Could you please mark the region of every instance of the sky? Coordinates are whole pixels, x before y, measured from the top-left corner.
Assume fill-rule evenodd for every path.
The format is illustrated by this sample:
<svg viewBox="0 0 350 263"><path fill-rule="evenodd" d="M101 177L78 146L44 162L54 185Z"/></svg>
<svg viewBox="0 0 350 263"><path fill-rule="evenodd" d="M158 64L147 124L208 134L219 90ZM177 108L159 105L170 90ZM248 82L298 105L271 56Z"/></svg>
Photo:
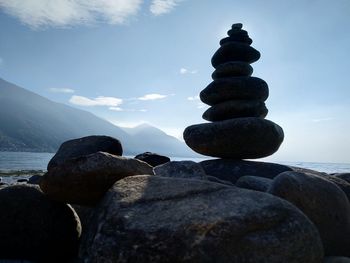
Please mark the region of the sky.
<svg viewBox="0 0 350 263"><path fill-rule="evenodd" d="M197 95L212 81L211 74L214 70L210 62L212 56L219 47L219 42L233 23L241 22L253 40L252 46L261 52L260 60L252 64L255 76L264 79L269 85L270 95L266 103L269 113L266 118L275 122L284 129L285 139L279 151L265 160L350 163L350 89L349 85L350 65L350 0L301 0L297 1L275 0L217 0L26 0L0 0L0 77L52 100L89 111L119 126L132 127L142 123L148 123L163 130L169 134L181 139L184 128L192 124L205 122L201 117L207 106L200 102Z"/></svg>

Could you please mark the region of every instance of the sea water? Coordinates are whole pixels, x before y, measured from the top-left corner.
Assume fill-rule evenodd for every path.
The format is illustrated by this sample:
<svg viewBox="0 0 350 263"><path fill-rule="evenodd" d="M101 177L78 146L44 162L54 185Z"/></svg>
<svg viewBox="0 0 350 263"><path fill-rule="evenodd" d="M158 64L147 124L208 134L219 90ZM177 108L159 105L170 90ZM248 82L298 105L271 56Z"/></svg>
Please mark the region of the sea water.
<svg viewBox="0 0 350 263"><path fill-rule="evenodd" d="M22 152L0 152L0 175L3 183L9 183L23 178L25 179L29 177L34 174L42 174L46 171L49 160L53 157L54 153L44 153ZM350 173L350 164L344 163L328 163L306 162L276 162L278 163L291 166L295 166L303 168L307 168L321 172L332 173ZM189 160L199 162L210 158L170 157L172 161ZM131 156L125 156L128 157L133 157Z"/></svg>

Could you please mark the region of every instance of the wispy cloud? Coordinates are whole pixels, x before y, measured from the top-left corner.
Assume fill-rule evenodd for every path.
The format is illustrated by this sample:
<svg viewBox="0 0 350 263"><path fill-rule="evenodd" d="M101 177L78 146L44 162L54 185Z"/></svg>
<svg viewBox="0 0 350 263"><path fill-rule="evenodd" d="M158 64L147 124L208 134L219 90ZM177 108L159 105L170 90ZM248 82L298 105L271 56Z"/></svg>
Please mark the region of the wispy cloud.
<svg viewBox="0 0 350 263"><path fill-rule="evenodd" d="M137 99L142 101L157 100L163 99L169 97L169 96L173 96L175 94L165 95L154 93L151 94L147 94L141 97L138 97Z"/></svg>
<svg viewBox="0 0 350 263"><path fill-rule="evenodd" d="M330 117L326 117L328 118L322 118L312 119L312 122L317 122L315 123L319 122L330 121L334 119Z"/></svg>
<svg viewBox="0 0 350 263"><path fill-rule="evenodd" d="M198 70L189 70L185 68L181 68L179 72L181 73L179 74L194 74L198 73Z"/></svg>
<svg viewBox="0 0 350 263"><path fill-rule="evenodd" d="M50 90L49 88L50 92L57 93L74 93L75 91L75 90L67 88L50 88Z"/></svg>
<svg viewBox="0 0 350 263"><path fill-rule="evenodd" d="M0 0L0 7L7 13L17 18L23 23L35 29L43 27L61 27L79 24L89 24L97 22L105 22L111 24L122 24L131 16L136 15L144 0L57 0L59 1L51 0Z"/></svg>
<svg viewBox="0 0 350 263"><path fill-rule="evenodd" d="M125 109L118 107L109 107L109 110L121 112L147 112L147 110L145 109Z"/></svg>
<svg viewBox="0 0 350 263"><path fill-rule="evenodd" d="M195 95L197 96L193 96L187 97L187 100L191 101L195 101L200 100L199 95Z"/></svg>
<svg viewBox="0 0 350 263"><path fill-rule="evenodd" d="M86 97L73 95L70 99L69 102L76 105L83 106L104 106L117 107L123 103L123 100L119 98L112 97L108 97L100 96L96 98L91 99Z"/></svg>
<svg viewBox="0 0 350 263"><path fill-rule="evenodd" d="M207 107L207 105L201 102L200 99L199 95L195 95L197 96L193 96L187 97L187 100L190 101L196 102L196 105L198 109L202 109L206 107Z"/></svg>
<svg viewBox="0 0 350 263"><path fill-rule="evenodd" d="M171 12L179 3L183 1L184 0L152 0L152 2L150 8L151 13L157 16Z"/></svg>

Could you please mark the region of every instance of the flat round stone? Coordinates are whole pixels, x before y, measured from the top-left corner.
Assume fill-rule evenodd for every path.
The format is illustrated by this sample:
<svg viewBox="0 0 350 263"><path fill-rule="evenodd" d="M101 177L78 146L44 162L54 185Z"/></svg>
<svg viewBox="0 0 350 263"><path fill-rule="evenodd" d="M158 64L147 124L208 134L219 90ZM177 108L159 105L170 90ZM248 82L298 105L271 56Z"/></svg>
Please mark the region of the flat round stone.
<svg viewBox="0 0 350 263"><path fill-rule="evenodd" d="M186 143L191 149L198 153L209 156L215 157L237 159L252 159L265 157L270 155L277 151L283 140L284 136L282 128L271 121L259 118L249 117L251 118L239 118L211 123L206 123L189 126L185 130L183 136Z"/></svg>
<svg viewBox="0 0 350 263"><path fill-rule="evenodd" d="M232 77L243 76L250 76L253 72L253 68L248 63L242 62L236 61L238 62L229 62L219 65L214 72L213 71L212 77L214 80L220 78Z"/></svg>
<svg viewBox="0 0 350 263"><path fill-rule="evenodd" d="M260 58L260 52L255 49L249 45L237 42L228 42L220 47L213 56L211 60L211 62L214 68L215 68L219 65L230 61L241 61L249 63L252 63L256 61Z"/></svg>
<svg viewBox="0 0 350 263"><path fill-rule="evenodd" d="M234 118L247 117L254 117L265 118L268 112L264 102L256 100L232 100L217 104L213 106L206 110L203 114L203 119L210 121L219 121L226 120Z"/></svg>
<svg viewBox="0 0 350 263"><path fill-rule="evenodd" d="M224 78L215 80L208 85L205 89L200 92L200 97L201 101L211 106L225 101L238 99L239 100L259 100L264 101L268 98L269 92L267 83L263 80L259 78L255 77L233 77L229 78Z"/></svg>
<svg viewBox="0 0 350 263"><path fill-rule="evenodd" d="M252 40L252 39L247 36L244 37L240 36L229 36L231 37L227 37L220 40L220 44L221 46L227 43L232 42L239 42L244 43L248 45L251 45L253 41Z"/></svg>
<svg viewBox="0 0 350 263"><path fill-rule="evenodd" d="M226 33L230 36L248 36L248 32L245 30L231 29Z"/></svg>

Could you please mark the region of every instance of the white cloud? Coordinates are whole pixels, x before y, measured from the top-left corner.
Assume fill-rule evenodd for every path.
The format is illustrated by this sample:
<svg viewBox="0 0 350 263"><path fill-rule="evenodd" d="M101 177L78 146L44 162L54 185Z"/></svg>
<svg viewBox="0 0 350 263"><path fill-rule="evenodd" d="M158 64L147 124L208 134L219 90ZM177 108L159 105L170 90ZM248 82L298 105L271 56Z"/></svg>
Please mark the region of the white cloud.
<svg viewBox="0 0 350 263"><path fill-rule="evenodd" d="M122 104L123 102L123 100L119 98L112 97L108 97L100 96L96 98L92 99L86 97L73 95L70 99L69 102L76 105L83 106L105 106L116 107Z"/></svg>
<svg viewBox="0 0 350 263"><path fill-rule="evenodd" d="M49 90L54 93L74 93L75 91L75 90L67 88L50 88Z"/></svg>
<svg viewBox="0 0 350 263"><path fill-rule="evenodd" d="M179 3L183 1L184 0L152 0L152 2L150 8L151 13L157 16L171 12Z"/></svg>
<svg viewBox="0 0 350 263"><path fill-rule="evenodd" d="M315 123L320 122L329 121L333 120L333 118L327 117L328 118L324 118L312 119L312 122L317 122Z"/></svg>
<svg viewBox="0 0 350 263"><path fill-rule="evenodd" d="M0 0L0 7L7 13L17 18L23 23L35 29L43 27L61 27L79 24L89 24L101 21L111 24L122 24L131 16L136 15L144 0L24 0Z"/></svg>
<svg viewBox="0 0 350 263"><path fill-rule="evenodd" d="M147 112L147 110L145 109L125 109L118 107L109 107L109 110L123 112Z"/></svg>
<svg viewBox="0 0 350 263"><path fill-rule="evenodd" d="M180 70L180 74L194 74L198 73L198 70L189 70L185 68L181 68Z"/></svg>
<svg viewBox="0 0 350 263"><path fill-rule="evenodd" d="M155 93L151 94L147 94L141 97L137 98L139 100L145 101L152 100L156 100L163 99L171 95L164 95ZM174 94L170 94L172 95Z"/></svg>
<svg viewBox="0 0 350 263"><path fill-rule="evenodd" d="M197 96L193 96L187 97L188 102L189 101L193 101L196 102L196 106L198 109L202 109L207 107L207 105L201 102L200 99L199 95L195 95Z"/></svg>
<svg viewBox="0 0 350 263"><path fill-rule="evenodd" d="M194 96L188 97L187 96L187 100L192 101L199 100L199 98L200 100L199 95Z"/></svg>

